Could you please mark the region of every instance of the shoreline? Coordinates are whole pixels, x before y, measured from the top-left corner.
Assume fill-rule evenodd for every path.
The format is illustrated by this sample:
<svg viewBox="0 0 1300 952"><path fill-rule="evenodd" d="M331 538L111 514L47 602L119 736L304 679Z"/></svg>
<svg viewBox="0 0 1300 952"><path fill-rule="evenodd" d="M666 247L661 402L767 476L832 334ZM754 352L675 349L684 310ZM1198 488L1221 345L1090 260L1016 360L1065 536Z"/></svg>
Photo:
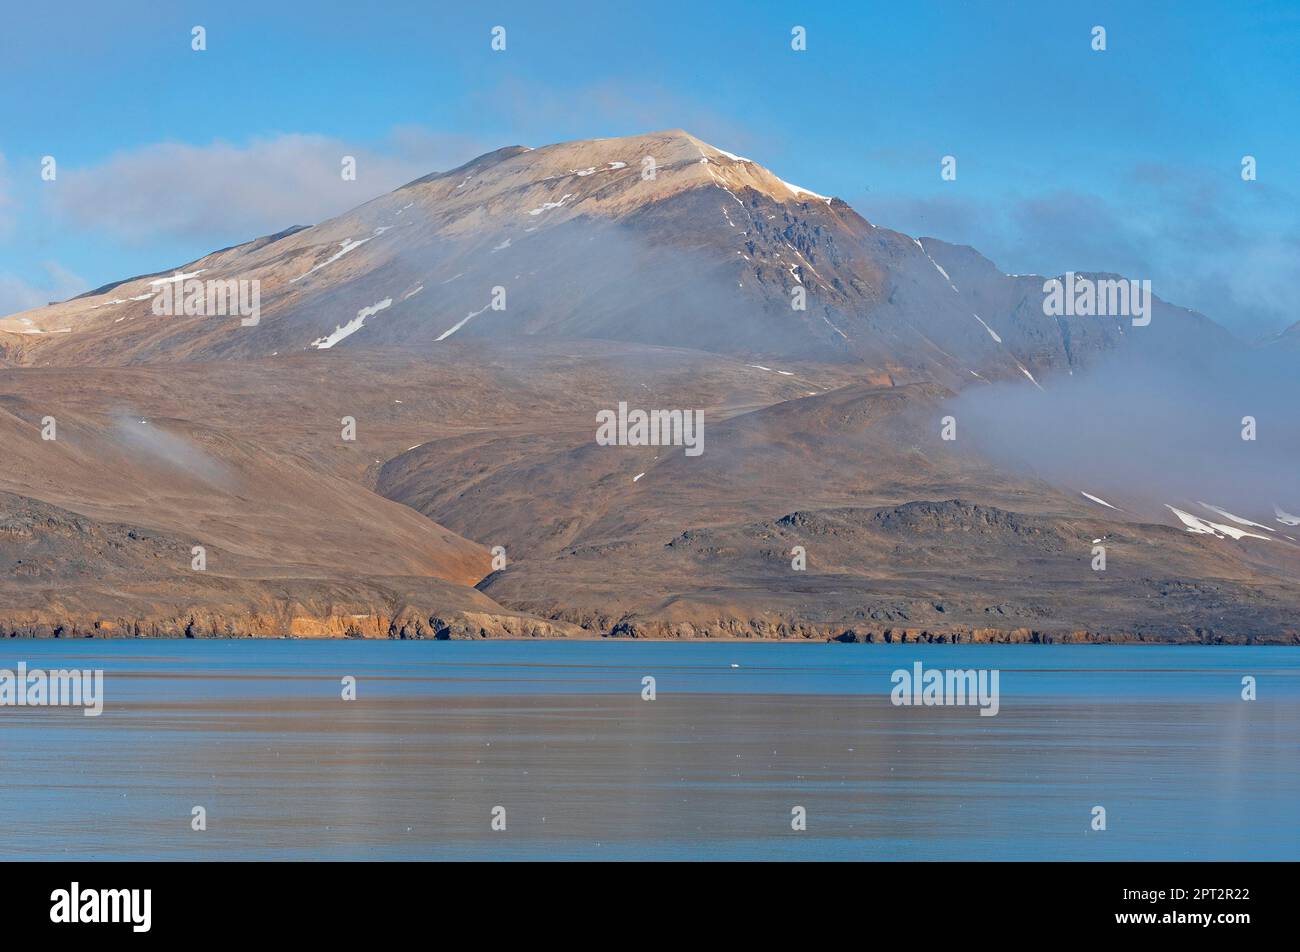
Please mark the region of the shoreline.
<svg viewBox="0 0 1300 952"><path fill-rule="evenodd" d="M1070 644L1245 645L1300 646L1300 626L1276 626L1275 619L1242 618L1232 628L1171 623L1142 625L1140 630L1111 627L1071 627L1063 620L1050 627L972 625L954 619L942 625L908 624L831 620L810 621L795 614L693 611L691 619L647 615L566 612L558 607L541 614L492 605L430 607L408 597L383 606L323 600L321 605L304 604L296 599L247 607L230 603L205 609L178 604L130 607L122 615L99 614L82 605L47 611L28 607L0 617L0 639L49 640L271 640L606 641L635 641L743 643L974 644Z"/></svg>
<svg viewBox="0 0 1300 952"><path fill-rule="evenodd" d="M368 642L401 641L614 643L814 645L839 644L883 645L1094 645L1244 647L1255 646L1300 647L1300 631L1259 634L1220 634L1210 631L1200 633L1150 634L1096 632L1051 632L1032 630L980 630L975 632L914 630L887 630L881 633L845 631L838 636L804 634L783 636L757 635L696 635L582 633L538 635L504 633L479 635L435 633L431 635L348 636L335 634L207 632L187 633L128 633L121 629L108 630L91 628L0 625L0 640L21 641L241 641Z"/></svg>

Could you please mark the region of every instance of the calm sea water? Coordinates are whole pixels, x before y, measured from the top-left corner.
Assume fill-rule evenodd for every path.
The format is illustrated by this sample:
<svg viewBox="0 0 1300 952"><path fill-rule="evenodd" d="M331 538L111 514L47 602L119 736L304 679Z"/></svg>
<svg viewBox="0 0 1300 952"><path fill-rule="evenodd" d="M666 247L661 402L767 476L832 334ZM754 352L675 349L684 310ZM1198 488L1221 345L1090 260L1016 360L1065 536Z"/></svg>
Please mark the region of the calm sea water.
<svg viewBox="0 0 1300 952"><path fill-rule="evenodd" d="M105 711L96 719L68 709L0 707L0 859L491 859L496 858L729 859L1295 859L1300 856L1300 649L1219 647L966 646L487 642L123 641L29 642L0 643L0 667L104 669ZM895 707L889 702L891 672L920 660L928 667L1000 670L999 715L982 718L974 707ZM1258 700L1241 700L1241 678L1257 678ZM807 810L807 831L790 829L795 806ZM1108 812L1105 832L1091 830L1092 808ZM207 830L191 830L193 807L206 809ZM357 679L357 700L340 698L346 675ZM657 699L641 699L644 676L656 678ZM491 830L492 810L505 808L506 830Z"/></svg>

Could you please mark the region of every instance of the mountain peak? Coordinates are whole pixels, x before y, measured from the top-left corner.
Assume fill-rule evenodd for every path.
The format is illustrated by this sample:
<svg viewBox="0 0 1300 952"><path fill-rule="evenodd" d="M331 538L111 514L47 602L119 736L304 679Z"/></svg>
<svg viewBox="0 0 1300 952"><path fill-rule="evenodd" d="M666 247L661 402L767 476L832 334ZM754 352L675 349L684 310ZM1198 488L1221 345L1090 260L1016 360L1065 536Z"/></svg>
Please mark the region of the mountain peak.
<svg viewBox="0 0 1300 952"><path fill-rule="evenodd" d="M568 175L583 177L609 171L640 175L643 182L657 182L660 169L674 172L669 189L675 190L714 185L733 192L753 189L781 203L816 201L831 204L830 196L790 183L755 161L714 145L683 129L675 128L630 136L566 141L543 146L533 150L516 147L511 155L502 157L551 173L544 180L555 180ZM455 171L469 170L512 150L499 150L476 159ZM644 189L649 197L664 197L664 188ZM445 173L438 178L452 177L453 173ZM647 177L651 167L654 171L653 177Z"/></svg>
<svg viewBox="0 0 1300 952"><path fill-rule="evenodd" d="M937 381L956 389L981 379L1029 379L1055 368L1073 370L1103 351L1122 345L1212 349L1218 339L1163 306L1151 332L1126 336L1120 320L1077 319L1066 324L1044 318L1040 284L1005 275L975 250L934 239L918 240L868 223L843 202L789 183L750 158L716 147L680 128L637 135L495 149L449 171L424 177L311 228L215 252L168 274L137 277L72 301L0 319L8 361L97 363L278 356L307 350L526 335L602 338L733 354L860 361L879 379ZM167 289L217 295L211 284L257 284L256 319L208 319L202 306L188 313L169 312Z"/></svg>

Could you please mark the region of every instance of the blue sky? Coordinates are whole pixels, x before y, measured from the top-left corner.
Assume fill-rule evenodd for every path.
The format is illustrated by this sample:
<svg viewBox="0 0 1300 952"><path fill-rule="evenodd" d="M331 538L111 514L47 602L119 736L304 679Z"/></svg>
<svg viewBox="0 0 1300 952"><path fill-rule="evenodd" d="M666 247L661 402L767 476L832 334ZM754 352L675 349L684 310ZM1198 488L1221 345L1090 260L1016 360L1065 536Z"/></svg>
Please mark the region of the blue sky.
<svg viewBox="0 0 1300 952"><path fill-rule="evenodd" d="M1009 273L1105 269L1152 280L1157 295L1204 311L1249 338L1300 320L1294 291L1300 271L1300 3L1129 2L683 3L248 3L214 3L71 3L58 9L10 6L0 37L0 313L75 293L109 280L177 265L218 247L335 214L421 174L448 168L491 148L682 127L814 191L841 196L877 224L974 245ZM343 183L337 172L342 153L359 157L358 181ZM1258 159L1258 182L1242 182L1239 163L1246 153ZM938 166L943 155L957 156L958 180L942 182ZM56 182L40 181L40 161L47 154L59 162ZM808 50L790 50L790 29L807 27ZM504 54L488 48L495 24L508 30ZM190 50L192 26L206 27L208 50ZM1089 48L1093 25L1107 28L1107 51Z"/></svg>

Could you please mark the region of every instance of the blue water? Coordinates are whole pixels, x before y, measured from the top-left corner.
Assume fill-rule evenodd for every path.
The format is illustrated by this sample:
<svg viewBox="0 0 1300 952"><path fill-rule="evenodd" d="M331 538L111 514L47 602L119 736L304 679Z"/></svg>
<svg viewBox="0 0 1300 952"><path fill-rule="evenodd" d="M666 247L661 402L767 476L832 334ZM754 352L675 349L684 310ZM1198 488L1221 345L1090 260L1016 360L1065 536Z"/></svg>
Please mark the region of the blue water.
<svg viewBox="0 0 1300 952"><path fill-rule="evenodd" d="M100 668L106 673L102 717L56 708L0 708L0 857L8 859L545 858L666 859L1294 859L1300 856L1300 651L1283 647L976 646L589 642L97 641L0 643L0 668ZM975 707L901 707L890 704L891 672L920 660L927 668L998 669L1000 713L982 718ZM1256 677L1258 699L1242 700L1242 677ZM791 809L806 809L807 830L791 830ZM357 700L341 699L343 677L356 678ZM1092 809L1106 807L1106 830L1092 830ZM191 829L193 807L206 810L207 829ZM657 698L642 700L644 676L655 677ZM490 828L496 806L506 810L506 830Z"/></svg>

